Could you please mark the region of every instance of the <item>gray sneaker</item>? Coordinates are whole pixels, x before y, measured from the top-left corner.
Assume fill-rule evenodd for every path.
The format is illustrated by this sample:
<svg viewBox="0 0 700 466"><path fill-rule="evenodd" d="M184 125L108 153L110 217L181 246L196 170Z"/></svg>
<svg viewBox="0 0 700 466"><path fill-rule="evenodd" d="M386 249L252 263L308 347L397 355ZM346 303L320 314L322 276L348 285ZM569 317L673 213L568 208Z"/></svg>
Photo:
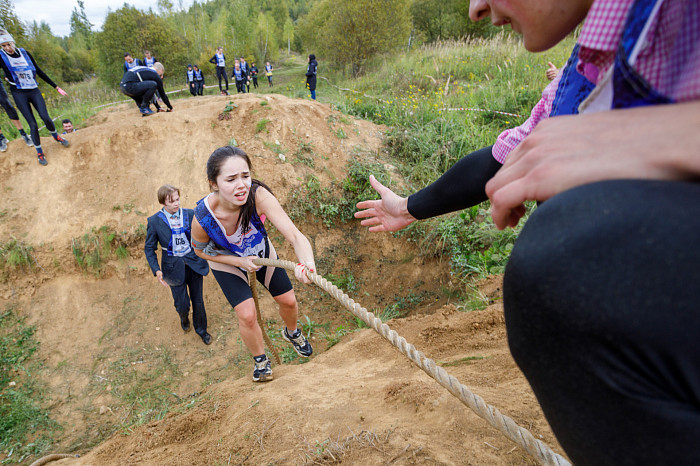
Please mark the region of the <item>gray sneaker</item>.
<svg viewBox="0 0 700 466"><path fill-rule="evenodd" d="M282 335L284 339L292 344L294 349L300 356L305 357L309 357L313 353L313 349L308 341L304 336L300 329L297 329L295 335L293 336L289 334L285 326L282 331Z"/></svg>
<svg viewBox="0 0 700 466"><path fill-rule="evenodd" d="M263 361L259 362L255 362L253 377L253 382L264 382L269 381L273 379L270 360L266 357Z"/></svg>
<svg viewBox="0 0 700 466"><path fill-rule="evenodd" d="M3 136L0 140L0 152L5 152L7 149L8 148L7 143L7 139L4 137Z"/></svg>
<svg viewBox="0 0 700 466"><path fill-rule="evenodd" d="M30 136L26 134L25 133L22 137L24 141L27 145L29 147L33 147L34 145L32 141Z"/></svg>

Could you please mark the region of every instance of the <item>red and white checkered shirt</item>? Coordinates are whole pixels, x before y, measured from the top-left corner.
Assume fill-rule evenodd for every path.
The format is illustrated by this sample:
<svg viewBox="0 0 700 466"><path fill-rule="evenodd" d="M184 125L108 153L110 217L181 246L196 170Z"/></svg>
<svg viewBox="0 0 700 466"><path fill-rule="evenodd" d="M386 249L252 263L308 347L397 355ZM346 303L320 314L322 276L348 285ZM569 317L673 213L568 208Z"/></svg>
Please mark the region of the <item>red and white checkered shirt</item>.
<svg viewBox="0 0 700 466"><path fill-rule="evenodd" d="M680 102L700 99L700 0L665 0L651 26L649 34L634 64L635 69L648 83L662 94ZM578 42L581 46L577 68L582 74L596 84L613 64L620 41L627 14L634 0L595 0L584 22ZM500 134L493 148L493 156L502 164L513 149L530 134L538 122L549 117L558 79L547 85L540 101L534 108L529 119L519 127L507 130Z"/></svg>

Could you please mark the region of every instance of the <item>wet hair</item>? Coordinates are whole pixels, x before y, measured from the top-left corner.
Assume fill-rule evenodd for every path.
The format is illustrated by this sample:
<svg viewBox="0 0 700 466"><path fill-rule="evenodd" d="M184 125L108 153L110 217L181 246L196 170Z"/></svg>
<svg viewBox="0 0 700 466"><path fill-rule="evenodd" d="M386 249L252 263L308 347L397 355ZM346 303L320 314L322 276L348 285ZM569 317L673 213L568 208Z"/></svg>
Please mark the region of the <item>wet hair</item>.
<svg viewBox="0 0 700 466"><path fill-rule="evenodd" d="M221 168L228 158L237 157L244 159L251 173L253 168L249 157L246 152L237 147L228 146L224 146L215 150L210 156L207 162L206 168L208 180L212 188L216 184L216 180L220 174ZM264 183L256 179L252 178L250 192L246 203L242 206L236 227L240 224L244 232L248 232L251 219L256 208L255 203L255 195L257 188L261 186L272 193L272 190Z"/></svg>
<svg viewBox="0 0 700 466"><path fill-rule="evenodd" d="M168 184L167 184L160 187L157 192L158 201L161 205L165 205L165 202L171 197L173 193L177 192L179 196L180 194L179 188L173 186Z"/></svg>

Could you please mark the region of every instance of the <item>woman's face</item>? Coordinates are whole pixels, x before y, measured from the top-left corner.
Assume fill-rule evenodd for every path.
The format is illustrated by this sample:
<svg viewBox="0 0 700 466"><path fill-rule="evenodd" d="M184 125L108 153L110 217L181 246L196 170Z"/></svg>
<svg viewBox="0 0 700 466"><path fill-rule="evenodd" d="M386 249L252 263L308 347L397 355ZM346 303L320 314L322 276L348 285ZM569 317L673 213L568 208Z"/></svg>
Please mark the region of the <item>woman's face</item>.
<svg viewBox="0 0 700 466"><path fill-rule="evenodd" d="M218 192L221 199L236 206L242 206L246 203L251 187L252 179L249 166L242 157L233 156L227 158L220 168L219 173L216 179L216 184L215 188L218 188Z"/></svg>
<svg viewBox="0 0 700 466"><path fill-rule="evenodd" d="M6 42L1 44L0 43L0 48L1 46L3 50L9 54L11 54L15 52L15 47L13 43L11 42Z"/></svg>
<svg viewBox="0 0 700 466"><path fill-rule="evenodd" d="M470 0L470 17L474 22L490 16L492 23L496 26L510 24L512 28L523 36L524 45L527 50L534 52L543 51L555 45L569 34L585 17L592 4L593 0Z"/></svg>

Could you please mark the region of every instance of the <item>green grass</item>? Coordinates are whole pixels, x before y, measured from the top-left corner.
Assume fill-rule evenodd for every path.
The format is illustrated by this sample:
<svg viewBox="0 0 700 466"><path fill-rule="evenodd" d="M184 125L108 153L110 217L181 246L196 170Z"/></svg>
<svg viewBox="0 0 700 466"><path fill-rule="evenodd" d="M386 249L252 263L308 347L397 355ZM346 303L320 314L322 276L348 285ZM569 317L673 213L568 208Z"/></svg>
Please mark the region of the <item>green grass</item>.
<svg viewBox="0 0 700 466"><path fill-rule="evenodd" d="M1 464L20 463L30 455L39 455L48 450L53 440L53 431L60 429L59 425L49 418L48 410L44 405L44 393L46 388L37 375L42 363L34 359L34 355L40 346L35 337L35 327L26 324L15 308L8 306L0 314L0 452L7 456Z"/></svg>
<svg viewBox="0 0 700 466"><path fill-rule="evenodd" d="M268 132L267 128L267 124L271 121L270 120L265 118L260 120L256 123L255 132L256 133L264 132Z"/></svg>
<svg viewBox="0 0 700 466"><path fill-rule="evenodd" d="M0 246L0 270L9 269L18 269L27 270L33 268L35 264L35 261L32 254L33 252L33 247L24 243L23 241L17 240L14 236L10 236L10 240L4 244Z"/></svg>

